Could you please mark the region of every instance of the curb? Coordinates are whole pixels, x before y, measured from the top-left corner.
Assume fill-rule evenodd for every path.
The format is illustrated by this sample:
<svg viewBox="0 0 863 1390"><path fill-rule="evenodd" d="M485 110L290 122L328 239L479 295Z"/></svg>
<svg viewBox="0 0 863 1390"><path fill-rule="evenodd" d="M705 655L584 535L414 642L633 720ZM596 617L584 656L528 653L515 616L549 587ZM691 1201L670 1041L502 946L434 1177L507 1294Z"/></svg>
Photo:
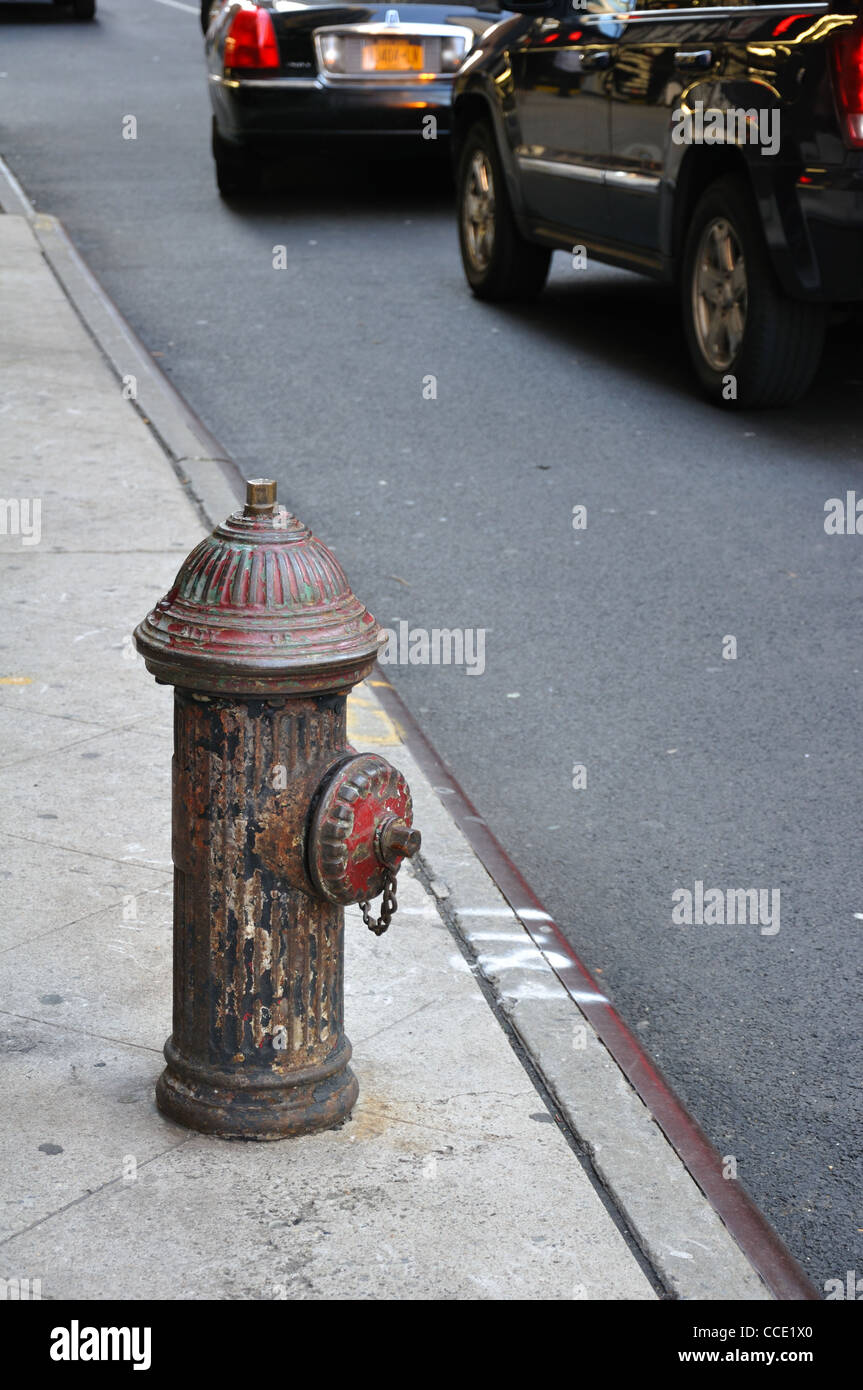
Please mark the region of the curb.
<svg viewBox="0 0 863 1390"><path fill-rule="evenodd" d="M35 211L5 161L0 158L0 208L26 218L31 226L47 262L92 340L120 380L135 377L135 395L130 401L157 438L183 486L209 528L222 520L244 499L245 483L238 467L168 379L84 262L58 219Z"/></svg>
<svg viewBox="0 0 863 1390"><path fill-rule="evenodd" d="M738 1181L722 1178L722 1161L506 855L387 680L370 680L365 684L416 770L411 779L423 794L415 799L434 850L433 865L425 854L419 876L487 988L486 996L508 1033L515 1032L526 1050L530 1065L562 1111L562 1125L603 1196L622 1214L624 1229L672 1299L817 1300L820 1296ZM0 158L0 207L29 221L44 257L95 344L120 380L135 377L134 407L150 427L206 526L218 525L242 500L245 482L236 464L175 389L82 260L58 219L36 212L4 161Z"/></svg>

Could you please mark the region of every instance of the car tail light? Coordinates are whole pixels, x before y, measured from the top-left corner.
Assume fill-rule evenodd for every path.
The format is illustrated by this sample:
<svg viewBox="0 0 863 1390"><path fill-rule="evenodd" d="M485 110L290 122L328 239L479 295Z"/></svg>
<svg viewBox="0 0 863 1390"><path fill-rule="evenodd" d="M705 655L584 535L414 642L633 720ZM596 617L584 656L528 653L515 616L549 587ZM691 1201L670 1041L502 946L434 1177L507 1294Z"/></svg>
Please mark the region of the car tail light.
<svg viewBox="0 0 863 1390"><path fill-rule="evenodd" d="M863 26L859 20L854 26L837 34L833 41L833 75L838 109L844 138L847 144L854 148L863 148Z"/></svg>
<svg viewBox="0 0 863 1390"><path fill-rule="evenodd" d="M270 14L262 8L249 8L238 10L234 17L225 41L224 56L224 68L229 69L245 68L258 69L278 68L280 64L277 41Z"/></svg>

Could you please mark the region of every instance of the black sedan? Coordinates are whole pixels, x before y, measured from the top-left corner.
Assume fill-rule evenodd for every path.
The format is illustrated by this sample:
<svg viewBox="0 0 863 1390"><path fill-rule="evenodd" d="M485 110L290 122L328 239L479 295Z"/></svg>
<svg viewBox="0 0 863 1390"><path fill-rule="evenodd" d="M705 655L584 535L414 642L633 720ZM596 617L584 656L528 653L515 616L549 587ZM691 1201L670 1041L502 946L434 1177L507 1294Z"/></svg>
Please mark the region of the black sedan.
<svg viewBox="0 0 863 1390"><path fill-rule="evenodd" d="M269 156L285 159L300 147L328 140L378 142L420 155L440 153L448 140L453 76L468 52L507 13L491 0L481 7L441 4L439 0L407 4L308 4L290 0L268 0L259 6L244 0L212 0L201 18L207 21L206 50L213 115L213 152L219 190L225 197L257 190L263 165Z"/></svg>

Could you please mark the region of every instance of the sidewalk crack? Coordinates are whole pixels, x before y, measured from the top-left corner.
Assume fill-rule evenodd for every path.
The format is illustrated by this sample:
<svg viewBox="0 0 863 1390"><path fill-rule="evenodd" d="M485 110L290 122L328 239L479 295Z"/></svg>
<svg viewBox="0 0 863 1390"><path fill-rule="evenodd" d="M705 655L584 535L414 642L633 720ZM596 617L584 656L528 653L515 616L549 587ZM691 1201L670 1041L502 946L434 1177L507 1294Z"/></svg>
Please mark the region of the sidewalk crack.
<svg viewBox="0 0 863 1390"><path fill-rule="evenodd" d="M13 1018L53 1029L55 1031L66 1031L102 1041L112 1045L130 1048L158 1056L162 1055L162 1048L101 1034L69 1024L64 1021L58 1022L28 1015L23 1015L13 1010L0 1009L0 1017Z"/></svg>
<svg viewBox="0 0 863 1390"><path fill-rule="evenodd" d="M100 1194L117 1184L126 1181L121 1175L105 1182L98 1187L84 1193L52 1212L44 1215L23 1228L0 1240L0 1247L7 1245L45 1223ZM188 1143L197 1136L190 1134L174 1144L136 1165L136 1172Z"/></svg>
<svg viewBox="0 0 863 1390"><path fill-rule="evenodd" d="M115 863L127 867L132 867L158 873L164 873L168 871L170 866L167 862L163 863L130 859L120 859L115 856L103 854L77 846L71 846L48 840L38 839L32 836L24 835L0 828L0 833L5 836L41 847L53 849L72 854L77 854L95 858L105 862Z"/></svg>
<svg viewBox="0 0 863 1390"><path fill-rule="evenodd" d="M115 908L122 907L122 899L107 903L73 920L61 922L52 928L40 933L36 938L30 937L24 940L0 948L0 955L16 950L25 945L31 949L35 941L40 941L59 931L77 926L102 912L107 912ZM173 887L173 880L167 879L161 884L139 890L134 896L144 897Z"/></svg>

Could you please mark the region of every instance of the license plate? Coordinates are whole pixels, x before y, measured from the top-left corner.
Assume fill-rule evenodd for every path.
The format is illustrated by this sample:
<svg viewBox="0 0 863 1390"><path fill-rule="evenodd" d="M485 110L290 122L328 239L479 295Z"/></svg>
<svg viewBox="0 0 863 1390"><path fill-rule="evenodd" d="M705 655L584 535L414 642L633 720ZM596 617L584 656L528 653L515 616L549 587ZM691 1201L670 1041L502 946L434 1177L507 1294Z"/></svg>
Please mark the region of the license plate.
<svg viewBox="0 0 863 1390"><path fill-rule="evenodd" d="M362 52L362 70L368 72L409 71L421 71L423 67L423 45L407 41L383 40L364 45Z"/></svg>

